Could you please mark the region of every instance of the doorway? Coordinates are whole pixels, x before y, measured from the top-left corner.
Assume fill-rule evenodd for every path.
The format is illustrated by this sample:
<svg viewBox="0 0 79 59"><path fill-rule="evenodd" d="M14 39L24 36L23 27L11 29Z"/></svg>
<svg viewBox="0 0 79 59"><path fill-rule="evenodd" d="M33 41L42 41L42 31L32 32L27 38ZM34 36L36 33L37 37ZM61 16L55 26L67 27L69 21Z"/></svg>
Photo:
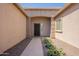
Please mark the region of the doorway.
<svg viewBox="0 0 79 59"><path fill-rule="evenodd" d="M34 36L40 36L40 24L36 24L35 22L34 27Z"/></svg>

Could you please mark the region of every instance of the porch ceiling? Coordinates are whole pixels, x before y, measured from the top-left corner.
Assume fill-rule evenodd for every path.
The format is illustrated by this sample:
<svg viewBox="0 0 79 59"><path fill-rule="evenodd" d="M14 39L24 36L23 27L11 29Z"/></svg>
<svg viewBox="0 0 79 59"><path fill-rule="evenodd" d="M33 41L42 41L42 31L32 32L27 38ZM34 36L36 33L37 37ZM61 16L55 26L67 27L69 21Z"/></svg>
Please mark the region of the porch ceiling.
<svg viewBox="0 0 79 59"><path fill-rule="evenodd" d="M34 17L38 16L51 17L55 15L57 11L59 11L60 8L56 9L58 8L53 8L55 9L25 9L25 11L29 17Z"/></svg>

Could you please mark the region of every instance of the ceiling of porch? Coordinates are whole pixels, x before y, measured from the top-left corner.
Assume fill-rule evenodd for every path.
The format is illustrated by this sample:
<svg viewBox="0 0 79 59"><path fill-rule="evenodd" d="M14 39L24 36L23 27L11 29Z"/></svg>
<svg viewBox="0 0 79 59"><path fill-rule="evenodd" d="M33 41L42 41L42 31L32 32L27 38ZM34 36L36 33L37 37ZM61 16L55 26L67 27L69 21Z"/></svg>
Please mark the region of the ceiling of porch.
<svg viewBox="0 0 79 59"><path fill-rule="evenodd" d="M51 17L56 14L57 10L58 12L60 8L55 8L51 9L41 8L42 9L36 8L38 9L33 8L31 9L25 9L25 11L29 17L41 16L50 17Z"/></svg>

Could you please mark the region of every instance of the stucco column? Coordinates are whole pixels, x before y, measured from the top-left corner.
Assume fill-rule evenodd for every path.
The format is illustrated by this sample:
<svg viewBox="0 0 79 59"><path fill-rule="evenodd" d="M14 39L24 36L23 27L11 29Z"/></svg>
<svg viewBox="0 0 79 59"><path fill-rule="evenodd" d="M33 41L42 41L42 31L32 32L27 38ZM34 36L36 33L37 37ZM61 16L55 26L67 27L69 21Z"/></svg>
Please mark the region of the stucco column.
<svg viewBox="0 0 79 59"><path fill-rule="evenodd" d="M51 30L50 37L51 39L55 39L55 21L53 17L51 17Z"/></svg>
<svg viewBox="0 0 79 59"><path fill-rule="evenodd" d="M27 32L27 38L31 38L31 17L28 17L28 19L26 23L28 23L26 25L28 26L26 27L27 29L26 28Z"/></svg>
<svg viewBox="0 0 79 59"><path fill-rule="evenodd" d="M31 38L32 34L32 29L31 31L32 27L31 22L31 17L29 17L29 35Z"/></svg>

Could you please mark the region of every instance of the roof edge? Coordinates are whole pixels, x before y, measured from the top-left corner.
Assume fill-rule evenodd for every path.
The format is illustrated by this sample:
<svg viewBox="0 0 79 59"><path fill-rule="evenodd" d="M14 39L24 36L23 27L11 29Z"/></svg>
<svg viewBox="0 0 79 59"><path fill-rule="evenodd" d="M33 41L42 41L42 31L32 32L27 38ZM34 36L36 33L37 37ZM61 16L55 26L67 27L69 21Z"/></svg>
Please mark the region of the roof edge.
<svg viewBox="0 0 79 59"><path fill-rule="evenodd" d="M20 13L21 11L23 15L27 17L28 17L24 10L19 4L15 3L12 4L17 7L20 11Z"/></svg>
<svg viewBox="0 0 79 59"><path fill-rule="evenodd" d="M70 6L74 3L70 3L68 4L57 12L54 17L55 18L59 15Z"/></svg>
<svg viewBox="0 0 79 59"><path fill-rule="evenodd" d="M59 8L26 8L23 10L58 10L62 8L63 7Z"/></svg>

